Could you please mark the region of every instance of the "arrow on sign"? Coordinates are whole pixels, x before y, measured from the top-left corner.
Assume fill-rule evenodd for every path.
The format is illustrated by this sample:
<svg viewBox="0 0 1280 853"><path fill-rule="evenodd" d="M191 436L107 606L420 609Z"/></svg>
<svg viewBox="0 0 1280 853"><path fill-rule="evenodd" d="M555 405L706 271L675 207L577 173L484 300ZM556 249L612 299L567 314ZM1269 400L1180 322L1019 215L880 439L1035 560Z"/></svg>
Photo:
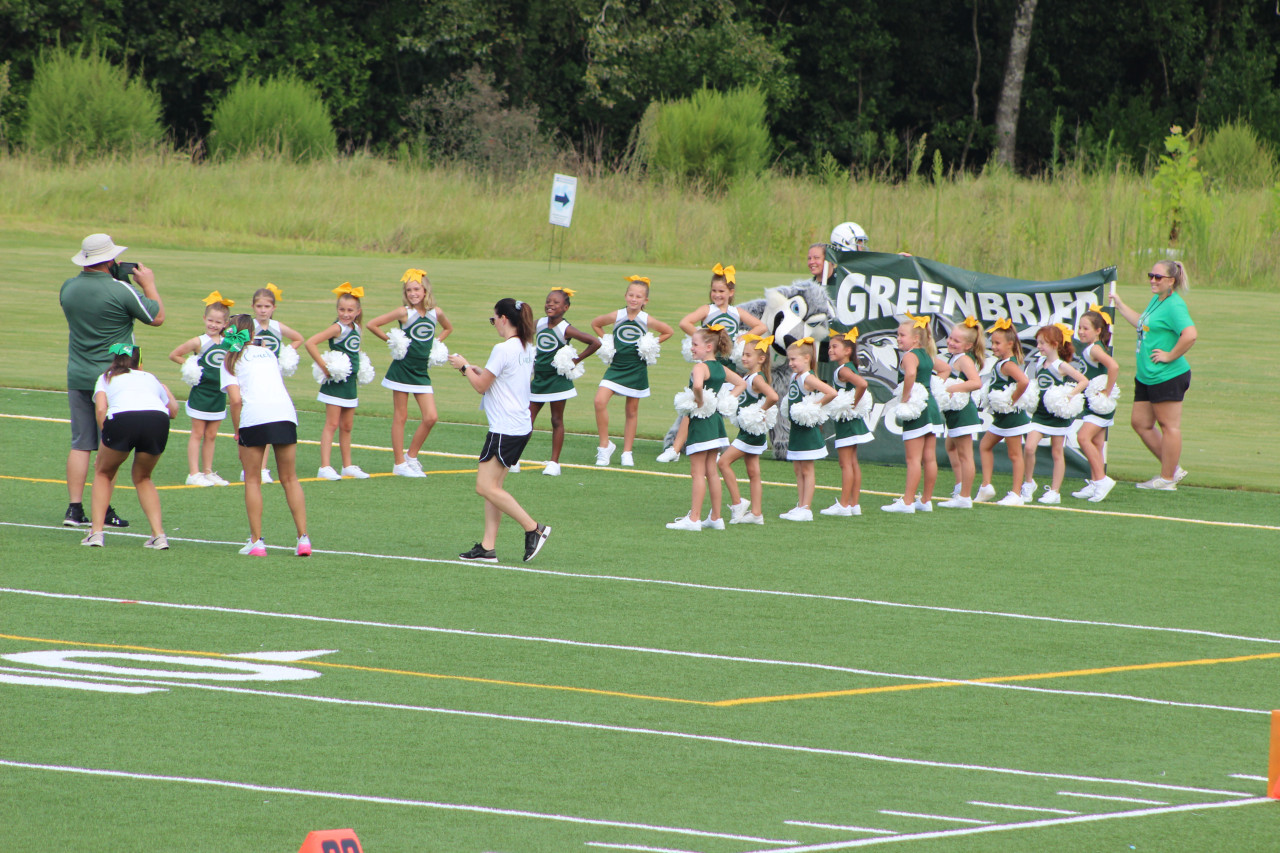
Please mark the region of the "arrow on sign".
<svg viewBox="0 0 1280 853"><path fill-rule="evenodd" d="M563 207L564 206L570 203L571 199L567 192L561 191L561 193L553 197L554 201Z"/></svg>

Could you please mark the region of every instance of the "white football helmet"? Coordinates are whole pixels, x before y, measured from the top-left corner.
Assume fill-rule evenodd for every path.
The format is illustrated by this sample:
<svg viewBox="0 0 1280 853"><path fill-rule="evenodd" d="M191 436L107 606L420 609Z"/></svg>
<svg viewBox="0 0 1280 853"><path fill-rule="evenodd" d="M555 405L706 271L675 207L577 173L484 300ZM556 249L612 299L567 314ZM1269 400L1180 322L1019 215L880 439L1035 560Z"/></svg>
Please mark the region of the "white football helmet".
<svg viewBox="0 0 1280 853"><path fill-rule="evenodd" d="M835 227L831 233L829 243L841 251L868 251L869 238L861 226L854 222L845 222Z"/></svg>

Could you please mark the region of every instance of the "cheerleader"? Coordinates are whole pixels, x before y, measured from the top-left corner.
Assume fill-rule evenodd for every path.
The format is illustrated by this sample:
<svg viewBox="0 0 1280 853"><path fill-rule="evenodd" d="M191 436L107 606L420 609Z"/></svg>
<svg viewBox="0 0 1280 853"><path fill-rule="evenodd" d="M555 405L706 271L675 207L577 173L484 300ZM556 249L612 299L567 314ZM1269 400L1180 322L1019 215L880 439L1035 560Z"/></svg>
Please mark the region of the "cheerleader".
<svg viewBox="0 0 1280 853"><path fill-rule="evenodd" d="M192 424L187 449L189 473L185 485L202 487L229 484L212 469L218 425L226 418L226 396L219 386L219 369L226 352L222 336L233 300L223 298L216 289L206 298L203 318L205 333L182 343L169 354L170 360L183 366L190 355L195 357L193 365L198 375L187 376L189 368L184 368L184 379L194 379L185 407Z"/></svg>
<svg viewBox="0 0 1280 853"><path fill-rule="evenodd" d="M836 396L836 390L813 375L817 365L814 338L806 337L791 344L787 349L788 364L793 373L788 389L787 415L790 420L790 428L787 458L792 461L797 487L797 506L778 517L784 520L805 522L814 520L811 506L816 488L815 461L828 455L818 418L802 418L805 422L797 421L797 407L807 404L806 395L814 393L821 394L820 406L824 406Z"/></svg>
<svg viewBox="0 0 1280 853"><path fill-rule="evenodd" d="M1082 394L1088 386L1088 379L1069 362L1076 354L1070 339L1072 329L1064 325L1052 324L1041 327L1035 335L1039 357L1033 380L1039 391L1039 401L1032 418L1032 428L1027 437L1024 448L1024 478L1021 488L1022 503L1029 503L1034 497L1036 484L1033 480L1037 445L1044 436L1050 436L1053 465L1051 484L1037 501L1042 504L1052 505L1061 503L1060 490L1065 473L1064 442L1071 429L1074 418L1050 410L1046 402L1055 387L1064 387L1071 381L1077 385L1066 394L1067 401Z"/></svg>
<svg viewBox="0 0 1280 853"><path fill-rule="evenodd" d="M307 340L305 346L325 380L316 399L326 405L325 423L322 429L320 444L321 464L316 476L323 480L340 480L345 476L364 480L370 476L352 462L351 444L355 410L358 404L357 374L360 362L361 343L360 324L362 318L361 301L364 291L363 287L352 287L348 281L332 291L338 295L336 307L337 319L325 329ZM318 343L328 341L328 350L345 353L350 361L350 373L345 379L334 380L320 353ZM341 474L330 465L333 436L338 431L342 466Z"/></svg>
<svg viewBox="0 0 1280 853"><path fill-rule="evenodd" d="M1083 345L1078 352L1084 366L1084 374L1093 387L1097 377L1106 376L1105 383L1096 397L1092 391L1086 393L1086 410L1077 434L1078 443L1090 466L1091 476L1083 489L1072 493L1073 497L1098 502L1103 501L1114 487L1116 481L1105 474L1105 448L1107 429L1114 424L1114 401L1112 397L1118 375L1118 364L1111 354L1111 318L1100 305L1092 305L1089 311L1082 316L1077 328L1077 336ZM1111 409L1104 414L1094 411L1095 401L1108 400Z"/></svg>
<svg viewBox="0 0 1280 853"><path fill-rule="evenodd" d="M724 483L730 494L730 524L763 524L760 458L768 446L768 417L764 413L770 411L775 418L779 396L770 383L770 348L774 340L772 336L761 337L753 334L744 335L744 350L741 358L745 373L744 388L738 399L738 434L730 446L721 454L717 465ZM745 460L744 464L748 477L750 500L742 499L731 465L740 458ZM761 414L758 432L750 430L742 423L743 410L758 407Z"/></svg>
<svg viewBox="0 0 1280 853"><path fill-rule="evenodd" d="M298 363L297 351L304 343L303 335L273 318L277 303L282 297L282 290L269 281L264 287L255 291L252 296L253 323L251 329L253 339L276 355L285 376L291 376ZM273 483L269 469L264 468L261 475L263 483ZM241 470L240 480L244 481L244 474Z"/></svg>
<svg viewBox="0 0 1280 853"><path fill-rule="evenodd" d="M939 501L939 506L947 508L971 508L973 502L971 497L972 485L976 472L973 450L973 440L982 430L982 422L972 395L982 388L981 369L986 358L981 325L971 316L953 328L947 339L947 359L956 380L944 387L948 394L970 393L970 397L962 409L942 411L946 426L945 447L956 482L950 500Z"/></svg>
<svg viewBox="0 0 1280 853"><path fill-rule="evenodd" d="M573 352L571 364L574 368L600 348L601 342L598 337L579 331L564 319L576 291L557 286L551 289L544 303L544 317L539 318L535 331L536 354L530 393L530 420L534 422L544 404L549 403L552 432L552 454L542 473L549 476L559 476L561 472L559 462L565 436L564 419L565 401L577 395L573 380L562 374L555 365L557 355L572 340L587 345L581 352Z"/></svg>
<svg viewBox="0 0 1280 853"><path fill-rule="evenodd" d="M997 361L992 369L985 392L992 421L979 444L982 472L982 482L974 502L989 502L995 497L995 490L991 483L994 464L994 446L1001 441L1005 442L1012 470L1014 489L996 503L1003 505L1021 506L1023 502L1018 486L1022 482L1024 461L1022 449L1023 436L1031 430L1031 420L1017 404L1028 391L1030 382L1022 367L1022 348L1017 332L1007 318L1002 318L989 330L991 351ZM1012 388L1008 410L999 411L991 406L990 397L995 393L1004 392Z"/></svg>
<svg viewBox="0 0 1280 853"><path fill-rule="evenodd" d="M908 405L914 387L918 385L925 395L925 409L915 418L901 424L907 472L903 496L880 508L885 511L897 513L932 512L932 491L937 478L936 440L945 423L930 389L930 377L936 373L940 378L947 379L951 371L949 364L937 355L927 316L914 316L907 313L908 321L898 325L897 346L902 353L898 373L902 389L901 404ZM919 485L921 489L918 498L916 490Z"/></svg>
<svg viewBox="0 0 1280 853"><path fill-rule="evenodd" d="M648 315L644 310L649 298L650 283L648 278L632 275L627 278L628 284L625 294L626 308L594 318L590 325L595 336L603 339L605 326L613 326L610 334L614 355L595 395L594 404L599 440L595 464L602 467L609 465L616 446L609 438L608 402L615 393L625 397L624 441L621 466L634 467L633 446L638 424L638 410L639 400L650 395L646 361L638 350L644 335L652 329L658 333L657 343L665 342L673 333L670 326Z"/></svg>
<svg viewBox="0 0 1280 853"><path fill-rule="evenodd" d="M376 337L387 342L389 336L380 327L393 321L397 322L404 338L398 338L404 347L402 356L393 358L381 384L393 392L393 422L391 436L394 475L417 478L426 476L418 459L418 454L438 419L429 369L433 348L444 341L454 331L449 320L435 302L431 284L424 270L408 269L402 278L402 293L403 305L366 323L366 328ZM405 452L405 434L408 417L408 396L414 395L420 410L421 419L409 442L407 456Z"/></svg>
<svg viewBox="0 0 1280 853"><path fill-rule="evenodd" d="M874 436L861 416L835 420L834 440L841 472L841 493L836 502L819 512L824 515L839 516L861 516L860 495L861 473L857 455L857 445L871 441ZM839 392L854 392L853 405L855 411L868 391L868 383L857 373L854 363L857 353L858 331L856 327L844 332L830 330L829 357L836 367L833 377L833 387Z"/></svg>

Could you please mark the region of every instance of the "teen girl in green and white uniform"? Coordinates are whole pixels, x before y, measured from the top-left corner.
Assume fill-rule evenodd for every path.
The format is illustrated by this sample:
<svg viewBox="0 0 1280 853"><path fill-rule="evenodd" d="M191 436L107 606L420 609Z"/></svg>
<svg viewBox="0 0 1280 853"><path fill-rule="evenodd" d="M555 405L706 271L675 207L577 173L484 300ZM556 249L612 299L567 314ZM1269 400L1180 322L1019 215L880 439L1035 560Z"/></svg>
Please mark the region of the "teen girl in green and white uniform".
<svg viewBox="0 0 1280 853"><path fill-rule="evenodd" d="M638 423L639 399L650 395L646 363L638 351L638 342L644 333L651 330L657 333L660 344L672 335L671 327L644 312L649 296L649 278L634 275L627 277L628 284L625 296L626 308L597 317L590 323L593 333L603 338L605 326L612 326L615 354L596 393L594 403L599 440L595 465L608 466L616 446L609 438L607 404L615 393L625 397L624 443L621 464L629 467L634 465L633 446Z"/></svg>

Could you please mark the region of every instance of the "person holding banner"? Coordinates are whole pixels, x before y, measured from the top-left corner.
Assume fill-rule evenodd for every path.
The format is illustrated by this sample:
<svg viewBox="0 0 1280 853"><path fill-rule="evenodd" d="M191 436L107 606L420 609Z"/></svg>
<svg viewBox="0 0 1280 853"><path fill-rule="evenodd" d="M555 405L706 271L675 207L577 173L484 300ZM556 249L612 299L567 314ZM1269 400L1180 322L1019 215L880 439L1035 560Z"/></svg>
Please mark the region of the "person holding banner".
<svg viewBox="0 0 1280 853"><path fill-rule="evenodd" d="M1114 290L1113 295L1118 311L1137 331L1137 346L1134 401L1131 412L1131 425L1147 448L1161 463L1160 475L1136 485L1142 489L1174 491L1187 473L1179 464L1182 445L1181 420L1183 401L1191 380L1191 371L1185 355L1196 342L1197 332L1181 292L1190 289L1186 272L1180 261L1158 261L1147 275L1152 296L1146 308L1141 314L1126 304Z"/></svg>

